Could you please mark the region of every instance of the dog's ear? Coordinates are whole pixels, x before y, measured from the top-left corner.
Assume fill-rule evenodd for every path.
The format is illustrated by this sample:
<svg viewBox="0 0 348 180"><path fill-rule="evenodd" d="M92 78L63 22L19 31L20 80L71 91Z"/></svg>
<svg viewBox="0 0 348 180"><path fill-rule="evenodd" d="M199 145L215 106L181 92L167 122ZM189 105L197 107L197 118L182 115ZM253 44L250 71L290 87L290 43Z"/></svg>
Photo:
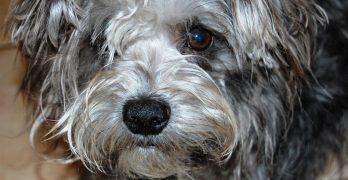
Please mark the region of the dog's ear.
<svg viewBox="0 0 348 180"><path fill-rule="evenodd" d="M12 41L19 46L30 59L41 59L59 51L60 45L64 44L65 41L68 41L69 37L74 30L78 28L79 18L80 14L78 6L74 0L16 0L12 2L11 9L7 24Z"/></svg>
<svg viewBox="0 0 348 180"><path fill-rule="evenodd" d="M313 41L315 38L318 23L325 23L326 16L323 10L312 0L226 0L231 7L232 23L235 28L236 39L235 37L236 47L243 49L235 51L247 53L247 57L255 62L261 63L270 68L282 66L291 66L290 69L297 71L298 74L304 74L303 68L308 68L310 65L310 61L312 53Z"/></svg>
<svg viewBox="0 0 348 180"><path fill-rule="evenodd" d="M72 87L60 85L65 83L66 78L59 79L60 75L63 74L69 77L67 67L63 65L62 61L54 61L51 59L60 59L61 53L68 48L66 44L73 41L76 37L79 31L82 14L79 3L87 2L82 0L14 0L11 5L10 9L10 13L7 20L7 26L8 32L12 40L22 52L27 63L27 71L22 84L21 90L29 96L25 96L38 107L34 107L33 116L37 117L33 124L31 134L31 141L35 148L39 152L51 152L51 149L46 149L46 146L53 149L64 144L64 140L59 137L47 140L45 134L52 125L46 119L56 118L61 112L61 105L58 93L62 93L61 89L68 92ZM41 144L45 144L43 147Z"/></svg>
<svg viewBox="0 0 348 180"><path fill-rule="evenodd" d="M328 22L327 17L325 12L315 1L311 0L282 0L284 1L279 1L281 9L277 16L283 19L282 21L279 21L279 27L276 32L278 33L279 41L276 51L280 54L281 53L286 54L281 57L278 54L278 58L284 58L283 60L293 69L299 71L303 68L310 69L312 56L314 51L317 33L319 26L322 26ZM287 59L292 59L292 61L287 61Z"/></svg>

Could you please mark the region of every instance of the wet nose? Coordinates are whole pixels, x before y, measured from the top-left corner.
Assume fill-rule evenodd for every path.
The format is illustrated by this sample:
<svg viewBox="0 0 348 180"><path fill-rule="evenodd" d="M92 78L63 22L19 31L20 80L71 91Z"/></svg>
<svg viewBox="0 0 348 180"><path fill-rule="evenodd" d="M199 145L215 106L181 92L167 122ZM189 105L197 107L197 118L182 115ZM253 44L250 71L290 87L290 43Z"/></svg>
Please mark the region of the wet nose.
<svg viewBox="0 0 348 180"><path fill-rule="evenodd" d="M162 131L167 125L170 118L171 110L168 104L164 101L156 99L148 98L142 98L140 99L132 100L128 100L125 104L123 108L123 120L129 130L135 134L145 135L156 135L162 132Z"/></svg>

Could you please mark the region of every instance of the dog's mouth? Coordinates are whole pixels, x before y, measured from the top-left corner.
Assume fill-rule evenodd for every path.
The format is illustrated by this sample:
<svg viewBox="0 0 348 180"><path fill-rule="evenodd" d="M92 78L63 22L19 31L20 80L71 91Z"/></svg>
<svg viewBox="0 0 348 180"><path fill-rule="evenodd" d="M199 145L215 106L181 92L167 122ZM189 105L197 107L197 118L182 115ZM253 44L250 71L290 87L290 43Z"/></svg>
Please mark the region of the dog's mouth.
<svg viewBox="0 0 348 180"><path fill-rule="evenodd" d="M149 142L141 142L137 144L138 147L147 148L156 148L156 144L151 141L147 141Z"/></svg>
<svg viewBox="0 0 348 180"><path fill-rule="evenodd" d="M145 151L152 150L150 151L155 151L163 153L167 153L171 152L171 148L170 148L163 144L165 143L156 142L154 139L150 138L144 138L143 140L136 143L134 147L134 149L141 149ZM204 165L213 159L213 158L210 154L206 153L201 149L200 148L196 148L192 150L191 151L187 156L188 158L186 163L189 164L191 164L191 166L196 167L202 166Z"/></svg>
<svg viewBox="0 0 348 180"><path fill-rule="evenodd" d="M157 137L157 141L156 142L155 137L149 136L138 136L134 142L133 143L133 147L135 148L139 147L142 148L158 148L162 145L161 144L163 145L163 143L160 143Z"/></svg>

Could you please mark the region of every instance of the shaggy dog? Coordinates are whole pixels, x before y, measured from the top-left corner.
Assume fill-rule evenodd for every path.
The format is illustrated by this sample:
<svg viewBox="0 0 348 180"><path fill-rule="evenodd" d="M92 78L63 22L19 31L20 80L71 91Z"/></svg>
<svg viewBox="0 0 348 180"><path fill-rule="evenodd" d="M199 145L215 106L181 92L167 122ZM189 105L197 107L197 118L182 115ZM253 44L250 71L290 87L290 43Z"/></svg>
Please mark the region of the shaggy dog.
<svg viewBox="0 0 348 180"><path fill-rule="evenodd" d="M348 124L348 16L348 1L343 0L116 0L15 0L8 21L10 35L25 56L28 68L22 86L22 90L34 107L31 140L34 148L48 159L66 163L79 162L88 170L81 174L81 179L163 179L309 179L324 178L331 167L339 179L345 160L345 146Z"/></svg>

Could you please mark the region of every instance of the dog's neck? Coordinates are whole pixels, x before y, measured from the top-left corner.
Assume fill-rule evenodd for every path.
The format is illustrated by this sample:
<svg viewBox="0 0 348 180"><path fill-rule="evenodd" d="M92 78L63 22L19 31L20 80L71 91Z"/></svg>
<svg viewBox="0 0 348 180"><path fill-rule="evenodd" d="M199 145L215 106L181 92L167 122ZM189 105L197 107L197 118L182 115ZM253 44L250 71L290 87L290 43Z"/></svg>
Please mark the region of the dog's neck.
<svg viewBox="0 0 348 180"><path fill-rule="evenodd" d="M17 52L12 49L0 49L0 148L0 179L4 180L11 179L32 179L77 179L77 173L73 171L76 168L69 168L69 166L50 163L38 157L34 150L32 148L29 141L30 128L29 128L26 116L26 112L28 108L25 104L22 97L18 92L23 75L24 69L23 61L16 59Z"/></svg>

